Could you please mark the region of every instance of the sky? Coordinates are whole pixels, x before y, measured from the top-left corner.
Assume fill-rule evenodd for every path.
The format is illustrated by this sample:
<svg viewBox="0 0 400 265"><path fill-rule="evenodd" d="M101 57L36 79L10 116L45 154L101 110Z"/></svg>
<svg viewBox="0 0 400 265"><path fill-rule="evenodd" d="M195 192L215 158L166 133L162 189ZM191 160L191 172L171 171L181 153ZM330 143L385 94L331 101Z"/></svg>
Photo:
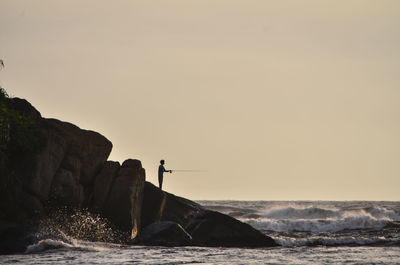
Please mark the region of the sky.
<svg viewBox="0 0 400 265"><path fill-rule="evenodd" d="M146 171L146 180L157 184L157 170L160 159L166 159L166 169L197 170L201 172L177 172L165 175L163 189L190 199L265 200L400 200L400 0L355 0L339 1L309 0L166 0L162 1L50 0L0 0L0 57L6 66L0 72L0 84L12 96L26 98L47 118L55 118L73 123L84 129L97 131L113 142L113 150L109 159L122 162L129 158L140 159Z"/></svg>

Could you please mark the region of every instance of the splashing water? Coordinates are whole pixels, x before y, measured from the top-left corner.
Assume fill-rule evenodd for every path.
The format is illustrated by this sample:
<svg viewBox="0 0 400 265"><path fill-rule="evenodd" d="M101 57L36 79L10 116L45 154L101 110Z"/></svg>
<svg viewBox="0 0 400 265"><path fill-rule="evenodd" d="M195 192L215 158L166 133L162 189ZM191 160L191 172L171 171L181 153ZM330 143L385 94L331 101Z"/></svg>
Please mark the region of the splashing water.
<svg viewBox="0 0 400 265"><path fill-rule="evenodd" d="M113 227L109 221L97 214L91 213L86 210L72 210L65 208L61 208L48 215L48 217L40 221L38 237L40 240L47 239L55 239L70 244L76 239L95 242L108 242L120 244L125 243L129 240L129 234L123 232Z"/></svg>

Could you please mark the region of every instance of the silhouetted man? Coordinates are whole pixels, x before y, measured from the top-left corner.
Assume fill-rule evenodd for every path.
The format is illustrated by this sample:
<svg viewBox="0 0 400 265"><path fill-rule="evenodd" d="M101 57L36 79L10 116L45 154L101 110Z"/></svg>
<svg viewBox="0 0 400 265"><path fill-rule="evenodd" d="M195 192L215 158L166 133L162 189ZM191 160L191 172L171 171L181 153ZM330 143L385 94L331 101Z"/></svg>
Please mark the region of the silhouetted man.
<svg viewBox="0 0 400 265"><path fill-rule="evenodd" d="M161 191L162 189L163 178L163 174L164 172L168 172L172 173L172 170L166 170L164 167L165 162L166 161L162 160L160 161L160 165L158 169L158 173L159 187Z"/></svg>

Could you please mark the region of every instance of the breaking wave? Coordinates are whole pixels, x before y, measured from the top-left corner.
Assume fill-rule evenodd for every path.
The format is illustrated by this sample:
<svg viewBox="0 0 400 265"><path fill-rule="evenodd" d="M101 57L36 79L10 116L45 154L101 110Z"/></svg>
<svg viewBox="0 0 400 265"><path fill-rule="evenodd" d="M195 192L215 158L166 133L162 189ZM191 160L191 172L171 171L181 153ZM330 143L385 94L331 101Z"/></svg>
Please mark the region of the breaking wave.
<svg viewBox="0 0 400 265"><path fill-rule="evenodd" d="M100 251L109 250L120 246L108 243L96 242L89 242L74 240L71 242L65 242L61 240L48 239L44 239L35 244L28 246L25 252L26 254L43 252L53 250L64 250L93 251Z"/></svg>
<svg viewBox="0 0 400 265"><path fill-rule="evenodd" d="M323 237L319 236L312 236L304 238L296 238L290 237L279 236L273 238L279 245L287 247L310 246L384 246L400 246L400 240L387 238L383 236L369 237L343 236L335 237L327 236Z"/></svg>
<svg viewBox="0 0 400 265"><path fill-rule="evenodd" d="M44 239L46 240L42 240L35 244L29 245L26 250L25 253L35 253L42 252L47 250L65 248L73 248L73 245L65 242L51 239Z"/></svg>
<svg viewBox="0 0 400 265"><path fill-rule="evenodd" d="M336 232L346 230L369 229L380 229L388 225L396 226L400 226L400 214L382 207L375 207L363 209L354 209L346 210L334 208L327 208L311 206L307 207L291 206L281 206L266 210L259 218L243 218L242 220L250 224L258 229L280 232Z"/></svg>

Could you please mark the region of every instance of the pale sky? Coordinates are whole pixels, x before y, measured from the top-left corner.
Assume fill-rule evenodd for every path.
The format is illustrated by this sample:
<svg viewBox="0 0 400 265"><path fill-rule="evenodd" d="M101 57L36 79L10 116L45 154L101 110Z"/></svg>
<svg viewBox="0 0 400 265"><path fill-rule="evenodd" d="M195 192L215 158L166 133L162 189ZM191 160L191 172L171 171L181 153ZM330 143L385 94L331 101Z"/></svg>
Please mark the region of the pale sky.
<svg viewBox="0 0 400 265"><path fill-rule="evenodd" d="M160 159L166 159L166 169L199 169L205 172L167 174L163 186L169 192L192 199L275 200L400 200L400 1L396 0L291 0L244 0L120 1L48 0L0 0L0 59L4 59L5 67L0 73L0 83L11 95L28 99L44 116L71 122L83 128L98 131L112 141L114 146L110 159L122 162L129 157L141 160L146 170L148 181L157 184L156 172Z"/></svg>

